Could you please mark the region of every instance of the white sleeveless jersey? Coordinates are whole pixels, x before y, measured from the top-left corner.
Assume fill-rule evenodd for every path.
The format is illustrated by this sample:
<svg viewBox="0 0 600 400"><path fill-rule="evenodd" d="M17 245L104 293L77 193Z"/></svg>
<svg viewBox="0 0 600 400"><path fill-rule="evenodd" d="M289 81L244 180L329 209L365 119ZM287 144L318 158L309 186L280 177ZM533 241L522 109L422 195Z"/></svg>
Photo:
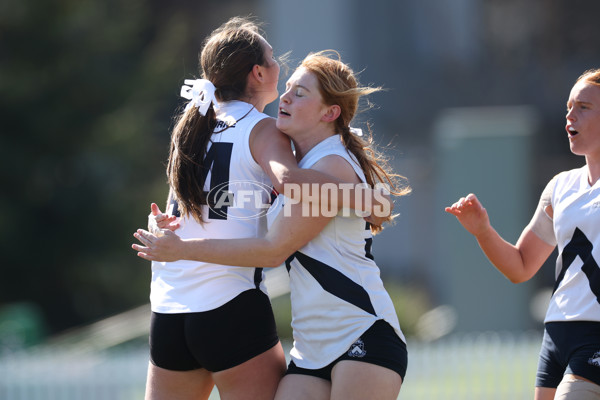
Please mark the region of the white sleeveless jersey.
<svg viewBox="0 0 600 400"><path fill-rule="evenodd" d="M270 203L271 185L270 180L253 158L249 146L249 136L256 123L269 116L254 109L252 105L239 101L223 102L217 114L218 123L210 143L204 165L211 168L206 177L205 190L211 194L217 194L211 207L203 205L202 213L205 224L201 225L190 216L181 219L181 227L175 232L182 238L208 238L225 239L263 236L266 231L266 220L265 215ZM166 313L199 312L214 309L226 303L243 291L258 287L266 293L262 268L236 267L184 260L174 262L153 262L150 300L153 312Z"/></svg>
<svg viewBox="0 0 600 400"><path fill-rule="evenodd" d="M600 272L598 264L600 260L600 180L593 187L588 184L587 167L577 169L563 172L554 177L550 184L554 186L551 199L554 217L553 224L558 247L558 255L556 263L556 280L553 293L544 322L563 321L600 321Z"/></svg>
<svg viewBox="0 0 600 400"><path fill-rule="evenodd" d="M373 260L370 252L372 236L367 223L352 210L345 209L339 212L319 234L305 246L291 256L286 262L290 280L294 344L290 354L295 364L301 368L316 369L326 366L343 354L376 320L384 319L394 328L400 338L405 342L393 304L381 281L379 269ZM348 153L338 134L326 139L309 151L299 164L300 168L310 168L323 157L334 154L344 158L350 163L361 180L366 181L363 171L354 157ZM281 211L285 199L282 195L274 205ZM271 224L278 213L274 212L267 215Z"/></svg>

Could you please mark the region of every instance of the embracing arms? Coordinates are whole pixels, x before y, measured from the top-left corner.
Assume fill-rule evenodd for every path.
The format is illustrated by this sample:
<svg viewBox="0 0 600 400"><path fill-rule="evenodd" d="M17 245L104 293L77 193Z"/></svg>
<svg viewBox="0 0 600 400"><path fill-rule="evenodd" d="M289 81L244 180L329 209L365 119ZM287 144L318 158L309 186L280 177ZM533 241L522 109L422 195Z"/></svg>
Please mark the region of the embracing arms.
<svg viewBox="0 0 600 400"><path fill-rule="evenodd" d="M288 257L315 237L329 222L332 217L308 213L302 203L288 203L279 215L265 237L261 238L226 239L190 239L182 240L175 233L163 229L163 237L158 237L144 230L138 230L134 235L143 245L133 244L132 248L138 251L138 256L148 260L157 261L173 261L183 259L200 261L226 265L253 267L276 267L285 261ZM326 156L312 167L318 171L328 171L343 182L358 183L359 181L351 166L343 158L336 156Z"/></svg>
<svg viewBox="0 0 600 400"><path fill-rule="evenodd" d="M339 186L345 182L332 175L331 170L302 169L298 167L297 162L291 148L291 143L289 137L282 133L275 125L275 119L267 118L257 124L250 137L250 147L253 157L269 177L278 193L300 195L301 191L291 191L288 185L297 186L304 184L315 184L320 185L332 183L338 185L338 191L337 196L327 196L328 191L321 191L320 203L339 208L345 207L356 210L374 218L368 221L380 226L391 214L394 205L389 195L380 189L368 188L364 185L357 187L353 185L349 189L349 185ZM331 204L332 200L337 203ZM307 201L303 197L302 201Z"/></svg>

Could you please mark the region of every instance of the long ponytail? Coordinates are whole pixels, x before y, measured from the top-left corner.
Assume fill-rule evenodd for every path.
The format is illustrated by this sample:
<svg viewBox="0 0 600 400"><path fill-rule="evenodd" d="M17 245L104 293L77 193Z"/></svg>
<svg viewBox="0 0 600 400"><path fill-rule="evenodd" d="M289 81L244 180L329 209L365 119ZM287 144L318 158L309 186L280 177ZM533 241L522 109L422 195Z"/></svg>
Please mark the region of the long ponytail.
<svg viewBox="0 0 600 400"><path fill-rule="evenodd" d="M217 125L216 113L212 104L203 117L196 107L189 107L178 116L172 131L167 173L169 183L180 213L184 216L191 216L200 223L204 222L201 215L202 206L207 204L207 195L204 190L205 182L208 172L203 165L213 132ZM245 93L248 74L255 65L264 65L265 57L258 24L246 18L234 17L210 34L204 43L200 58L201 75L215 86L215 94L219 102L241 99Z"/></svg>
<svg viewBox="0 0 600 400"><path fill-rule="evenodd" d="M167 173L169 185L173 189L178 206L179 212L183 215L190 215L202 224L201 206L207 204L207 196L204 190L205 179L208 171L204 171L203 161L206 155L211 136L217 124L216 113L211 105L204 117L193 107L182 113L177 121L172 133Z"/></svg>

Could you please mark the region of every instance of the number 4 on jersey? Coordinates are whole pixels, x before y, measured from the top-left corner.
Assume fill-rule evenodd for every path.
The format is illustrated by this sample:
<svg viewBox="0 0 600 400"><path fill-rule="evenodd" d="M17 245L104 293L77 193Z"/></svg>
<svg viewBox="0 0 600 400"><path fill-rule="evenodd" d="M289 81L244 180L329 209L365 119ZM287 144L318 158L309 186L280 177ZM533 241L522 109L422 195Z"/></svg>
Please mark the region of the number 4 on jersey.
<svg viewBox="0 0 600 400"><path fill-rule="evenodd" d="M211 170L210 189L205 194L211 196L207 199L209 206L209 219L227 219L227 206L233 202L233 193L229 193L229 177L230 165L233 143L216 142L218 143L213 143L206 155L203 164L202 175L203 181L205 181L209 170ZM169 208L172 208L172 215L179 217L181 216L177 202L174 198L170 198L169 203ZM229 202L218 201L223 196L228 196ZM217 190L212 190L218 188Z"/></svg>
<svg viewBox="0 0 600 400"><path fill-rule="evenodd" d="M209 219L227 219L227 213L228 205L233 203L233 193L229 193L229 185L230 165L233 143L217 142L212 144L203 162L203 180L206 180L209 170L211 171L210 186L207 199L209 206ZM225 202L219 200L225 196L229 200Z"/></svg>

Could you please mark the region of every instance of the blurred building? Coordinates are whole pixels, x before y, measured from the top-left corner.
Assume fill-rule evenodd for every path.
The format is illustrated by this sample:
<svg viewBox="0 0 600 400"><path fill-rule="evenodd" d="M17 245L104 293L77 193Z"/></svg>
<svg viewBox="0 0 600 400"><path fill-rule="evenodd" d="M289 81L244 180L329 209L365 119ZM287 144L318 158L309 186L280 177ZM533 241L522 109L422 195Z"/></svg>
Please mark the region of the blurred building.
<svg viewBox="0 0 600 400"><path fill-rule="evenodd" d="M265 22L269 40L279 54L291 51L291 68L310 51L336 48L359 75L362 83L386 87L388 91L371 96L378 107L358 117L358 127L368 121L372 123L376 140L393 160L396 170L409 179L414 193L395 202L400 216L394 226L386 229L374 242L375 256L385 276L398 278L429 291L433 304L450 306L456 313L456 330L517 330L540 326L530 310L530 303L538 291L553 284L553 260L549 260L532 281L514 286L494 269L481 252L475 241L443 208L470 192L480 194L495 227L507 240L515 242L531 216L542 189L550 178L559 171L581 165L585 161L570 154L564 128L564 105L573 82L584 70L600 65L598 26L593 11L600 11L600 4L592 1L559 2L530 2L490 0L460 0L449 2L437 0L373 1L262 0L260 16ZM559 29L576 16L578 25L566 31ZM287 78L282 75L280 84L282 89Z"/></svg>

